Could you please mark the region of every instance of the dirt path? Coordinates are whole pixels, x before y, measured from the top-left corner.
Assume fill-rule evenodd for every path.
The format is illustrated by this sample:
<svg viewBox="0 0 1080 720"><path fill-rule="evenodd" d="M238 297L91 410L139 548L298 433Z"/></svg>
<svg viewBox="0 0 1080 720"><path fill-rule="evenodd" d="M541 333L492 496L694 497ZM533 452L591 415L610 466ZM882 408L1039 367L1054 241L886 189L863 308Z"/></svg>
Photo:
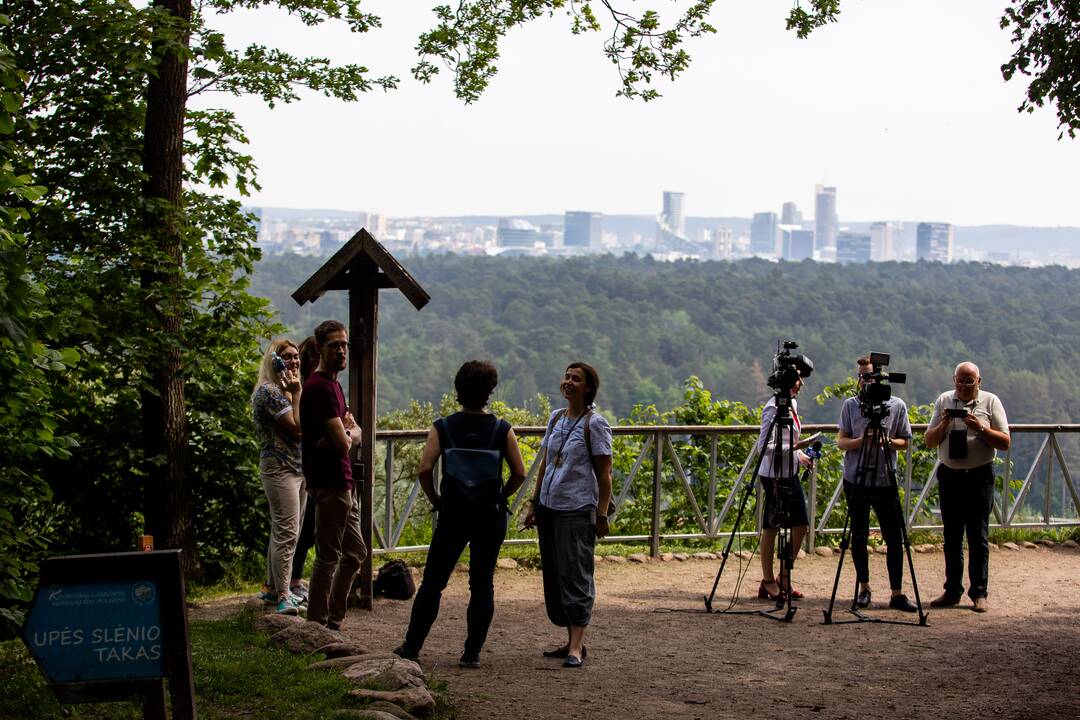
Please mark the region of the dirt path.
<svg viewBox="0 0 1080 720"><path fill-rule="evenodd" d="M821 626L836 567L836 558L805 557L795 568L795 583L807 596L790 625L758 617L657 611L658 607L700 611L719 562L697 561L618 565L604 562L597 567L598 602L587 642L589 655L583 670L567 670L540 655L541 650L561 644L566 636L545 619L538 571L498 570L496 577L496 615L479 671L460 670L456 664L464 634L467 576L456 572L443 598L441 614L422 653L421 665L445 678L461 718L740 718L803 715L836 718L936 718L941 717L1068 718L1080 716L1080 678L1076 661L1080 640L1080 550L1042 549L992 552L990 613L974 614L966 597L961 607L931 611L928 628L877 624ZM411 603L379 600L373 615L351 610L346 633L369 647L390 649L401 640ZM940 592L944 559L940 553L914 555L924 604ZM871 575L876 594L871 614L882 617L910 618L881 608L888 595L883 556L871 556ZM746 575L740 607L762 607L754 597L759 576L756 560ZM734 556L724 575L715 605L725 606L741 566ZM841 619L853 581L848 557L835 617ZM911 593L905 566L905 588Z"/></svg>

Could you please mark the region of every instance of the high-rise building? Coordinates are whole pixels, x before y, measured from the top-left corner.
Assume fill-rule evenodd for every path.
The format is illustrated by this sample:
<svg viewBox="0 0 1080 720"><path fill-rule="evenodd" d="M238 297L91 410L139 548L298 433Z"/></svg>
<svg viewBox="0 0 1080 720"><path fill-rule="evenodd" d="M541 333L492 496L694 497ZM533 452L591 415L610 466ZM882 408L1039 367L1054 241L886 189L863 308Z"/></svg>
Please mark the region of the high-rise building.
<svg viewBox="0 0 1080 720"><path fill-rule="evenodd" d="M601 245L602 239L602 215L597 212L573 211L565 212L563 243L564 247L573 247L598 249Z"/></svg>
<svg viewBox="0 0 1080 720"><path fill-rule="evenodd" d="M870 225L871 250L870 260L876 262L892 261L897 259L896 237L901 229L901 224L892 222L875 222Z"/></svg>
<svg viewBox="0 0 1080 720"><path fill-rule="evenodd" d="M814 239L815 235L813 230L802 229L794 226L783 227L782 238L782 256L785 260L798 261L813 258L814 250Z"/></svg>
<svg viewBox="0 0 1080 720"><path fill-rule="evenodd" d="M815 249L836 248L838 223L837 204L837 188L817 185L815 191Z"/></svg>
<svg viewBox="0 0 1080 720"><path fill-rule="evenodd" d="M792 225L801 226L803 219L802 213L798 209L796 203L792 202L786 202L782 204L781 220L781 224L786 225Z"/></svg>
<svg viewBox="0 0 1080 720"><path fill-rule="evenodd" d="M716 259L729 259L733 258L734 248L733 233L731 228L727 227L714 228L710 231L713 248L713 257Z"/></svg>
<svg viewBox="0 0 1080 720"><path fill-rule="evenodd" d="M686 245L684 193L679 192L663 191L663 210L657 221L657 247L661 250L683 250Z"/></svg>
<svg viewBox="0 0 1080 720"><path fill-rule="evenodd" d="M871 235L862 233L842 232L837 235L836 252L836 261L841 264L856 263L868 263L871 259Z"/></svg>
<svg viewBox="0 0 1080 720"><path fill-rule="evenodd" d="M498 225L497 238L499 247L534 247L536 243L543 240L540 229L528 221L512 218L501 218Z"/></svg>
<svg viewBox="0 0 1080 720"><path fill-rule="evenodd" d="M917 259L947 263L953 261L953 227L947 223L919 223L917 227Z"/></svg>
<svg viewBox="0 0 1080 720"><path fill-rule="evenodd" d="M756 255L769 255L774 256L778 254L778 219L776 213L770 212L754 213L751 226L750 253Z"/></svg>

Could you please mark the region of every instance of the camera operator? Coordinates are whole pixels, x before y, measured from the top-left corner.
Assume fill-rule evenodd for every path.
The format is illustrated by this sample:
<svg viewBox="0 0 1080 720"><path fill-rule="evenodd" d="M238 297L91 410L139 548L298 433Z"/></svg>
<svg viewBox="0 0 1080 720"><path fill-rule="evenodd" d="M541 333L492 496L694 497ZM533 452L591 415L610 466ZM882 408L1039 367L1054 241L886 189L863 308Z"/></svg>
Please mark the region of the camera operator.
<svg viewBox="0 0 1080 720"><path fill-rule="evenodd" d="M873 377L879 370L867 355L856 359L859 397L846 398L842 407L837 444L845 453L843 470L844 490L849 509L852 537L851 553L856 569L859 588L855 604L862 609L870 605L872 595L869 580L869 562L867 548L870 508L876 513L887 548L886 560L891 589L889 607L907 612L917 612L918 608L902 592L903 566L903 549L901 527L904 521L898 495L890 477L890 469L895 470L897 450L907 448L912 435L906 405L900 398L890 397L873 410L880 413L885 430L879 448L863 450L864 432L869 421L866 391L868 384L881 381ZM864 453L863 466L876 469L871 476L857 478L860 452ZM864 455L873 451L876 455L869 459Z"/></svg>
<svg viewBox="0 0 1080 720"><path fill-rule="evenodd" d="M771 398L762 410L761 429L756 447L762 455L758 476L763 489L764 503L760 544L760 558L762 570L762 579L759 586L758 598L767 598L778 602L785 599L790 591L792 599L801 599L804 595L790 587L790 580L782 561L779 582L774 574L773 565L776 539L779 528L774 519L779 514L786 517L785 525L791 528L791 546L794 557L808 530L809 522L804 495L798 477L800 467L810 468L813 464L812 459L800 450L813 440L799 441L801 422L798 416L795 398L803 386L803 378L796 375L787 393L790 397L790 414L793 421L794 455L796 463L788 462L790 446L786 427L781 434L780 467L773 467L776 450L775 433L769 432L777 412L776 397ZM778 498L783 505L778 508Z"/></svg>
<svg viewBox="0 0 1080 720"><path fill-rule="evenodd" d="M989 542L988 538L989 518L993 505L995 484L993 461L997 450L1007 450L1012 442L1003 404L996 395L982 390L979 369L973 362L962 362L954 370L954 390L943 393L935 401L933 415L924 437L927 448L937 448L939 458L938 475L941 516L944 528L945 580L944 593L930 603L932 607L945 607L958 604L963 592L963 539L966 532L969 548L969 594L975 612L987 612Z"/></svg>

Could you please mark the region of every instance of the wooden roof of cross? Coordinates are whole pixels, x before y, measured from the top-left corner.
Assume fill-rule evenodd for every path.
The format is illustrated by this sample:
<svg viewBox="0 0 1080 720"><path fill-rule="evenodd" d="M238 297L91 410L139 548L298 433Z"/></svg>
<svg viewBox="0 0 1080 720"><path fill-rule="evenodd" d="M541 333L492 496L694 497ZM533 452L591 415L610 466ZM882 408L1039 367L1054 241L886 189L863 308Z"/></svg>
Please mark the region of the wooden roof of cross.
<svg viewBox="0 0 1080 720"><path fill-rule="evenodd" d="M347 290L353 287L354 273L367 275L365 259L370 260L377 268L373 281L381 288L398 288L418 311L430 301L430 296L408 271L363 227L341 248L314 273L291 296L300 305L315 301L328 290Z"/></svg>

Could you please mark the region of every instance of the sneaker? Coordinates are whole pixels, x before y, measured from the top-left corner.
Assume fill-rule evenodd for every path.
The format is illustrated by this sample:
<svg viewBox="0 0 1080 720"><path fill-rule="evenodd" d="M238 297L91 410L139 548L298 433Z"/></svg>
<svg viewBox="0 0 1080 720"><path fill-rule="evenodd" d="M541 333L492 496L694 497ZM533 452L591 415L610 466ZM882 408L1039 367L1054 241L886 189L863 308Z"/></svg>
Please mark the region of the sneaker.
<svg viewBox="0 0 1080 720"><path fill-rule="evenodd" d="M404 659L415 661L419 659L418 653L405 645L406 644L402 644L392 650L392 653Z"/></svg>
<svg viewBox="0 0 1080 720"><path fill-rule="evenodd" d="M297 616L299 613L297 606L293 601L291 596L285 596L278 600L276 608L276 613L282 615Z"/></svg>
<svg viewBox="0 0 1080 720"><path fill-rule="evenodd" d="M302 584L298 585L292 586L289 591L294 597L298 599L299 604L307 604L309 596L308 588Z"/></svg>
<svg viewBox="0 0 1080 720"><path fill-rule="evenodd" d="M327 620L326 627L330 630L336 632L340 632L342 628L342 624L331 620Z"/></svg>
<svg viewBox="0 0 1080 720"><path fill-rule="evenodd" d="M266 605L276 605L278 600L277 594L267 589L260 592L258 598Z"/></svg>
<svg viewBox="0 0 1080 720"><path fill-rule="evenodd" d="M465 650L459 660L459 667L466 668L476 669L480 668L480 664L479 653L473 651Z"/></svg>
<svg viewBox="0 0 1080 720"><path fill-rule="evenodd" d="M973 603L973 608L974 612L979 613L984 613L988 611L988 606L987 599L985 596L974 599Z"/></svg>

